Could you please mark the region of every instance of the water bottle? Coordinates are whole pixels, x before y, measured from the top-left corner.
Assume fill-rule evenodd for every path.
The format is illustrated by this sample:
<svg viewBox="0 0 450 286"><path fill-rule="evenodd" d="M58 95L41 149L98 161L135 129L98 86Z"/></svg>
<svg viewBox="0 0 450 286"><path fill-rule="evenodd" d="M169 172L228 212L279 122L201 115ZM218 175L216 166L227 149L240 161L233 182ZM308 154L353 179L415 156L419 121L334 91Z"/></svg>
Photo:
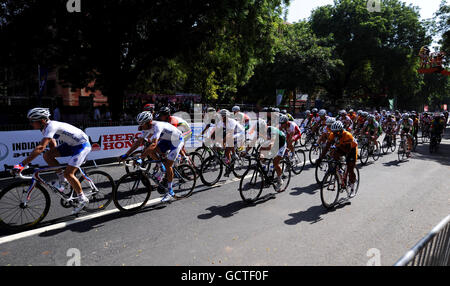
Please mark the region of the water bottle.
<svg viewBox="0 0 450 286"><path fill-rule="evenodd" d="M269 170L268 176L271 177L274 172L274 167L272 163Z"/></svg>

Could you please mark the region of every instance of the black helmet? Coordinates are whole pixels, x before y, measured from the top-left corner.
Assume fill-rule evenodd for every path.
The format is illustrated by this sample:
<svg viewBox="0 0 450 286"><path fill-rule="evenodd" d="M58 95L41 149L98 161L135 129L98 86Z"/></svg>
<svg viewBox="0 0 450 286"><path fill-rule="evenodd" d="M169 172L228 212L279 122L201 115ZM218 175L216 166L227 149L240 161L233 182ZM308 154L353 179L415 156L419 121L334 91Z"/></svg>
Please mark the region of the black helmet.
<svg viewBox="0 0 450 286"><path fill-rule="evenodd" d="M169 115L169 117L171 112L169 107L162 107L159 112L159 115Z"/></svg>

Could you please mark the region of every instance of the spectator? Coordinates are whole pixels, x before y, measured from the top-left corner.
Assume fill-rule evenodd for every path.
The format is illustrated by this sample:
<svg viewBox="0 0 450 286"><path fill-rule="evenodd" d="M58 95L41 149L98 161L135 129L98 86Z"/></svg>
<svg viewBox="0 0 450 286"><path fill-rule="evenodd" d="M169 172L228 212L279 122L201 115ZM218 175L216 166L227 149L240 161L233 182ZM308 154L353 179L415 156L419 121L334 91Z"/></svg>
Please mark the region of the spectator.
<svg viewBox="0 0 450 286"><path fill-rule="evenodd" d="M101 119L101 115L100 110L97 106L94 111L94 120L97 121Z"/></svg>
<svg viewBox="0 0 450 286"><path fill-rule="evenodd" d="M108 107L106 107L105 114L105 120L108 121L112 121L111 113Z"/></svg>
<svg viewBox="0 0 450 286"><path fill-rule="evenodd" d="M57 105L53 111L53 118L55 121L59 121L61 120L61 116L59 107Z"/></svg>

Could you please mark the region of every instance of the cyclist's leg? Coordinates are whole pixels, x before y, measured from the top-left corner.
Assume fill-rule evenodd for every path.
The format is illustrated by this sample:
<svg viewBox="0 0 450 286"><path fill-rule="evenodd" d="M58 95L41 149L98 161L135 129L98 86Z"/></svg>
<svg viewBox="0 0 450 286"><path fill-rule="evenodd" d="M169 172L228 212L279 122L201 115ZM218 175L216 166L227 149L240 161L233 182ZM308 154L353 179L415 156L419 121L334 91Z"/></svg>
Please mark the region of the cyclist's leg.
<svg viewBox="0 0 450 286"><path fill-rule="evenodd" d="M67 144L63 144L55 148L52 148L48 151L43 154L43 158L50 168L51 167L56 167L60 165L56 158L61 157L63 152L61 152L58 150L64 151L61 149L66 149ZM69 149L65 151L69 151L69 154L67 155L72 155Z"/></svg>
<svg viewBox="0 0 450 286"><path fill-rule="evenodd" d="M69 161L67 166L64 172L64 176L72 187L79 197L84 195L83 194L81 184L75 174L79 169L84 162L87 156L90 152L91 148L90 144L86 144L82 149L77 149L79 150L75 151L72 157Z"/></svg>

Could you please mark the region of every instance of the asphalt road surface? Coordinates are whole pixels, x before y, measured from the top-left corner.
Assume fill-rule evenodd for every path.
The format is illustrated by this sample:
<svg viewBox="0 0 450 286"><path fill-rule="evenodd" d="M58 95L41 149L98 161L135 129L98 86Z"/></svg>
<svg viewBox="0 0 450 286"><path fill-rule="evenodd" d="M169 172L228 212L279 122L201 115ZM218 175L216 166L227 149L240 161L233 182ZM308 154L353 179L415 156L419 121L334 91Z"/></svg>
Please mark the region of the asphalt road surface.
<svg viewBox="0 0 450 286"><path fill-rule="evenodd" d="M314 170L308 163L304 172L292 178L288 189L285 193L275 194L272 188L265 189L259 202L249 206L241 201L238 190L239 182L231 177L213 189L199 186L191 197L166 205L154 204L133 215L123 215L111 204L105 212L81 216L76 224L69 210L61 208L57 200L52 200L52 207L46 219L32 233L10 234L3 233L0 237L0 265L55 265L64 266L72 259L74 251L79 251L81 265L127 265L195 266L200 265L244 266L289 265L350 265L361 266L373 264L374 259L382 265L391 266L449 213L450 199L450 129L446 134L438 154L429 155L428 144L419 146L411 159L401 163L397 163L397 153L388 154L360 169L361 179L358 195L328 212L321 204L319 186L315 183ZM123 167L112 166L100 167L117 179L125 173ZM8 184L11 180L2 180L0 184L1 189ZM150 199L156 199L160 196L155 192Z"/></svg>

